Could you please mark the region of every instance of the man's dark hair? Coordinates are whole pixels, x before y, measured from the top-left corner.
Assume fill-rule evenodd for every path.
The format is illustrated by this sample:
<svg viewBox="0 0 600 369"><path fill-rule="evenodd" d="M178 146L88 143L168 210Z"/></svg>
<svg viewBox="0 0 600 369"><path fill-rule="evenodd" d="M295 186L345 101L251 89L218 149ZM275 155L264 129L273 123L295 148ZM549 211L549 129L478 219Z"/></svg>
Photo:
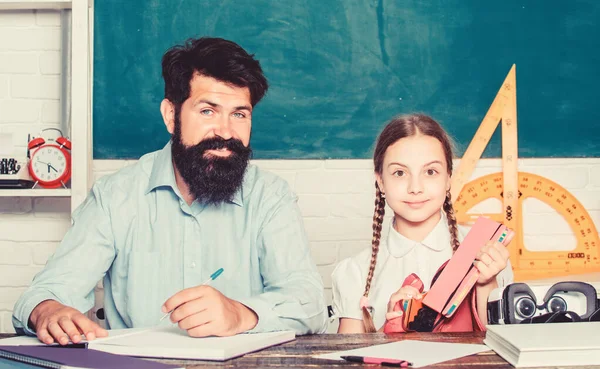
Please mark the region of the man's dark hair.
<svg viewBox="0 0 600 369"><path fill-rule="evenodd" d="M235 43L221 38L213 38L204 37L196 39L188 39L184 44L171 47L164 55L162 59L162 73L165 84L165 97L178 108L190 96L190 82L195 72L238 87L245 87L249 88L252 107L256 105L262 98L268 89L268 83L263 73L259 62L255 59L253 54L249 54L241 47Z"/></svg>

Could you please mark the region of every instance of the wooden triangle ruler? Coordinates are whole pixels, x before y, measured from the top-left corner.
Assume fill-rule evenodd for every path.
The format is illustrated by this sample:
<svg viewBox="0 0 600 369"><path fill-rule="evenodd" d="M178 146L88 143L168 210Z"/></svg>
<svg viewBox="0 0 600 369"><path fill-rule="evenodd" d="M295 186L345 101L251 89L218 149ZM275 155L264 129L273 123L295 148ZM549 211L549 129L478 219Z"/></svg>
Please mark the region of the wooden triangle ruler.
<svg viewBox="0 0 600 369"><path fill-rule="evenodd" d="M517 116L516 103L516 67L513 65L503 83L452 177L451 194L458 222L462 224L472 223L479 215L484 215L502 223L516 232L515 239L508 245L516 281L536 279L600 271L600 242L597 231L589 214L573 195L556 183L540 176L518 171ZM522 205L523 201L531 196L549 205L566 219L578 241L574 250L564 251L530 251L524 246ZM467 182L500 121L502 122L502 173L495 173ZM502 214L473 214L467 213L472 207L490 198L498 198L502 203Z"/></svg>
<svg viewBox="0 0 600 369"><path fill-rule="evenodd" d="M504 81L493 102L461 160L457 169L452 177L451 188L451 199L457 199L460 192L472 174L476 165L498 125L502 120L502 150L503 184L506 194L503 198L503 207L505 215L502 220L507 227L516 230L517 219L518 215L514 211L517 207L518 198L517 163L518 156L517 133L516 100L516 66L513 65Z"/></svg>

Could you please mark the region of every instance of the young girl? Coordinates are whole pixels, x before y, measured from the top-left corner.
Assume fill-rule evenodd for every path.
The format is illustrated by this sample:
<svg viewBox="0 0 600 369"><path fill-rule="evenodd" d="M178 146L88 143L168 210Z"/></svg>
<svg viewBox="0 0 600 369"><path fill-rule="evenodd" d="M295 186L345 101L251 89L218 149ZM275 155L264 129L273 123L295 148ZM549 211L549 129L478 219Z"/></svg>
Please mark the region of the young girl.
<svg viewBox="0 0 600 369"><path fill-rule="evenodd" d="M374 163L376 196L373 223L372 247L339 263L332 275L334 315L340 320L338 333L353 333L372 332L382 328L386 320L394 318L402 313L392 311L397 301L413 298L419 299L423 296L412 286L400 288L405 278L412 273L417 274L423 282L426 292L437 269L453 255L467 231L459 230L454 214L449 193L453 157L450 139L438 123L428 116L415 114L394 118L382 131L377 141L374 153ZM492 289L512 283L512 271L508 261L509 255L506 247L499 243L490 241L479 252L474 265L481 273L476 285L477 312L482 322L487 322L487 299ZM395 213L386 242L380 243L382 225L386 202Z"/></svg>

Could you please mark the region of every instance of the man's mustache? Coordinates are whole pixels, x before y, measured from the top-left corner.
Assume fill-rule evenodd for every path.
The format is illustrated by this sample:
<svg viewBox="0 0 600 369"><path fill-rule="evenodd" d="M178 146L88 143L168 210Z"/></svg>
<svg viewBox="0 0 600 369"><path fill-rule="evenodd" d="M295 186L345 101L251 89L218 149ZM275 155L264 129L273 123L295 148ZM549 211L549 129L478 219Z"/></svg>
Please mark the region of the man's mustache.
<svg viewBox="0 0 600 369"><path fill-rule="evenodd" d="M248 147L244 146L241 140L232 138L226 140L220 137L211 137L213 138L206 139L200 142L193 147L196 151L204 152L208 150L217 150L225 148L233 153L242 153L248 150Z"/></svg>

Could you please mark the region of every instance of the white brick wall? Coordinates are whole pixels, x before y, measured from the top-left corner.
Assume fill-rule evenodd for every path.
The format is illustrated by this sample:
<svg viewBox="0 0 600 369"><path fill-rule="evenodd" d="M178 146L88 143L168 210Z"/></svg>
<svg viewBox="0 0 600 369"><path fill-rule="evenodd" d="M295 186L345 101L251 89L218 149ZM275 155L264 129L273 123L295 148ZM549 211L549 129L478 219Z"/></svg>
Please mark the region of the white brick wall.
<svg viewBox="0 0 600 369"><path fill-rule="evenodd" d="M38 135L43 128L59 127L60 76L61 72L60 59L61 42L60 33L60 12L47 10L49 11L0 11L0 133L11 132L17 149L14 155L18 157L24 157L28 134Z"/></svg>
<svg viewBox="0 0 600 369"><path fill-rule="evenodd" d="M10 96L9 91L9 76L7 75L0 74L0 99L2 99L6 98Z"/></svg>
<svg viewBox="0 0 600 369"><path fill-rule="evenodd" d="M337 262L356 253L370 245L374 192L371 160L274 160L254 162L262 168L276 173L286 180L299 195L299 205L303 214L313 256L327 289L327 303L331 301L331 273ZM59 119L60 39L60 18L58 12L46 11L12 12L0 11L0 132L11 132L20 149L25 147L28 132L37 134L41 129L58 126ZM46 198L0 198L0 332L12 332L11 315L14 303L57 246L70 224L69 218L70 212L68 199ZM600 225L600 158L590 159L521 159L519 165L521 170L545 176L571 191L588 210L598 229ZM533 250L563 250L574 244L574 239L564 221L546 205L529 199L525 204L526 215L524 227L526 245ZM96 179L131 163L131 161L95 161L93 174ZM474 177L500 171L500 159L480 160ZM495 205L491 203L479 205L480 209L493 209ZM387 222L392 211L387 209Z"/></svg>

